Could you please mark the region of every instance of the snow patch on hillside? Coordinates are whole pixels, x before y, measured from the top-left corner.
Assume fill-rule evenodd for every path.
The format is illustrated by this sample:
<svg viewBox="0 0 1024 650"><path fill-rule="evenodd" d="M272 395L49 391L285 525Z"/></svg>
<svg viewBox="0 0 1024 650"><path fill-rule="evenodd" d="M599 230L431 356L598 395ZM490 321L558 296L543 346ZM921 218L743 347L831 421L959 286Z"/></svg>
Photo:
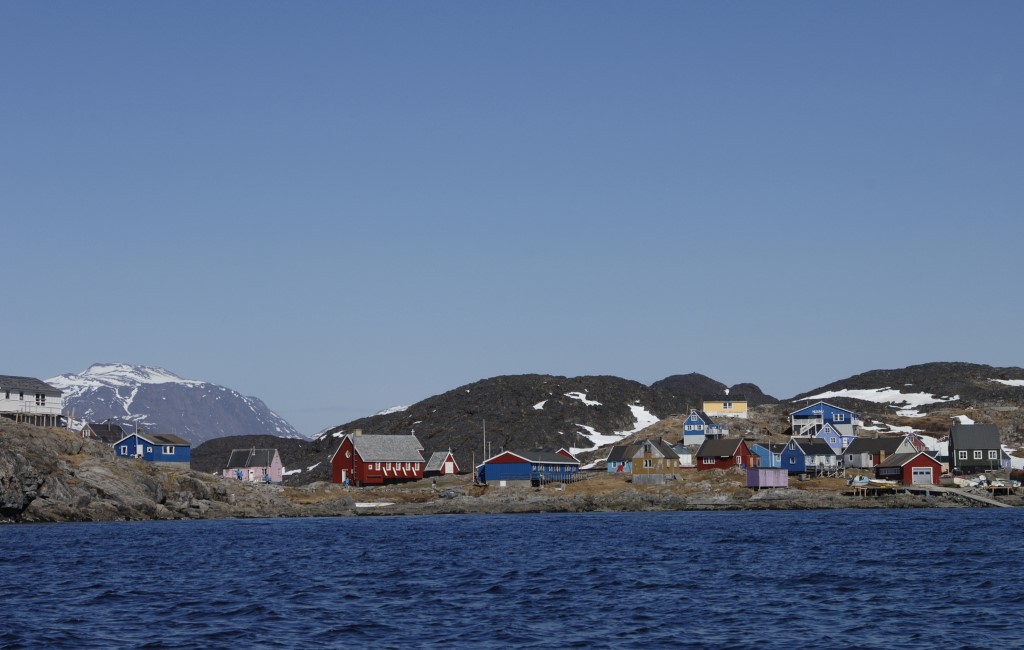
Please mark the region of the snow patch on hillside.
<svg viewBox="0 0 1024 650"><path fill-rule="evenodd" d="M924 415L917 410L918 407L931 404L951 402L959 400L959 394L952 397L939 397L926 393L903 393L896 389L887 387L876 389L844 389L837 391L829 391L800 399L804 401L825 400L832 398L850 398L875 403L890 404L898 409L896 415L904 417L923 417Z"/></svg>
<svg viewBox="0 0 1024 650"><path fill-rule="evenodd" d="M958 415L953 417L953 419L957 419L959 424L964 425L971 425L975 424L975 421L966 415Z"/></svg>
<svg viewBox="0 0 1024 650"><path fill-rule="evenodd" d="M997 382L1007 386L1016 387L1024 387L1024 380L1018 379L1013 380L991 379L990 381Z"/></svg>
<svg viewBox="0 0 1024 650"><path fill-rule="evenodd" d="M374 416L379 416L392 414L394 413L406 411L410 406L406 405L404 406L395 406L385 409L374 414Z"/></svg>
<svg viewBox="0 0 1024 650"><path fill-rule="evenodd" d="M591 442L593 446L585 448L571 448L570 453L574 455L585 452L595 450L603 446L614 444L660 421L659 419L642 406L637 404L628 405L633 415L635 421L634 426L631 430L615 432L611 434L604 434L587 425L575 424L579 428L584 430L583 436Z"/></svg>
<svg viewBox="0 0 1024 650"><path fill-rule="evenodd" d="M544 400L534 405L533 406L532 408L536 410L543 410L544 406L548 400Z"/></svg>
<svg viewBox="0 0 1024 650"><path fill-rule="evenodd" d="M572 392L568 393L565 393L565 396L581 401L588 406L600 406L603 404L600 402L591 400L587 400L586 393L580 392Z"/></svg>

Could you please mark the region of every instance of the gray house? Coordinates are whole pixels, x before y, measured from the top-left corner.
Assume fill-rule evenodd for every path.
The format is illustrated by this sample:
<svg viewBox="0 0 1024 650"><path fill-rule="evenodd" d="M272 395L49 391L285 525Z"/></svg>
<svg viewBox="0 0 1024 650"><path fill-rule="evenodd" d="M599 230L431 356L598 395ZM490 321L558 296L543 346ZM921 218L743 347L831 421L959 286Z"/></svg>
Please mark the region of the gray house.
<svg viewBox="0 0 1024 650"><path fill-rule="evenodd" d="M998 428L993 424L955 424L951 427L949 441L949 457L952 472L960 474L970 474L994 470L1002 468L1002 452Z"/></svg>
<svg viewBox="0 0 1024 650"><path fill-rule="evenodd" d="M871 469L896 453L906 453L923 451L924 447L916 437L912 438L907 436L886 436L875 438L857 438L843 451L843 467L850 468Z"/></svg>

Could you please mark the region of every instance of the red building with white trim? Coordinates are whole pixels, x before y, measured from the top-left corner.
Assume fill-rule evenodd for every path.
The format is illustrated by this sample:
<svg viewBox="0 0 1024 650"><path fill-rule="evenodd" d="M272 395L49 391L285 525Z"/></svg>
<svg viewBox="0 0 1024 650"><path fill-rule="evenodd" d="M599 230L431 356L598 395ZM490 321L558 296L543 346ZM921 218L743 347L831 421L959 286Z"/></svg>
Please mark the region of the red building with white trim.
<svg viewBox="0 0 1024 650"><path fill-rule="evenodd" d="M901 481L904 485L924 484L939 485L942 467L940 462L922 451L910 453L898 453L888 457L875 467L876 478Z"/></svg>
<svg viewBox="0 0 1024 650"><path fill-rule="evenodd" d="M696 466L698 470L721 469L728 469L735 466L752 467L756 464L752 453L747 446L744 440L740 438L720 438L718 439L706 439L696 454L697 461Z"/></svg>
<svg viewBox="0 0 1024 650"><path fill-rule="evenodd" d="M332 480L335 484L348 482L356 486L381 484L417 480L423 478L425 462L422 454L423 446L414 435L364 435L357 433L346 435L331 459L332 471Z"/></svg>

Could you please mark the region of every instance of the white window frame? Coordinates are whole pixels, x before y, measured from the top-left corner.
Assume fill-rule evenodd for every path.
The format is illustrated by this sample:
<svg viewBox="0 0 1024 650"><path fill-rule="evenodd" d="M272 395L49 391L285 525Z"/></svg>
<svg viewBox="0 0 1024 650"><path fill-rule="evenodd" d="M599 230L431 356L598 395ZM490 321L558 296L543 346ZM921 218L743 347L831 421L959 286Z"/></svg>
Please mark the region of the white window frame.
<svg viewBox="0 0 1024 650"><path fill-rule="evenodd" d="M974 450L973 455L973 459L976 460L982 460L983 458L983 454L981 450Z"/></svg>
<svg viewBox="0 0 1024 650"><path fill-rule="evenodd" d="M792 455L789 459L789 464L794 465L796 464L796 458L793 456Z"/></svg>
<svg viewBox="0 0 1024 650"><path fill-rule="evenodd" d="M129 455L128 454L128 446L123 444L120 448L120 455L125 456Z"/></svg>
<svg viewBox="0 0 1024 650"><path fill-rule="evenodd" d="M172 445L166 445L162 447L162 454L167 455L174 455L175 451L175 447Z"/></svg>
<svg viewBox="0 0 1024 650"><path fill-rule="evenodd" d="M153 447L151 446L147 446L146 449L146 453L152 453L153 449Z"/></svg>
<svg viewBox="0 0 1024 650"><path fill-rule="evenodd" d="M701 464L711 465L715 464L715 459L710 457L705 457L701 458Z"/></svg>
<svg viewBox="0 0 1024 650"><path fill-rule="evenodd" d="M967 451L965 450L959 450L957 453L958 460L966 460L967 458Z"/></svg>
<svg viewBox="0 0 1024 650"><path fill-rule="evenodd" d="M988 453L988 459L991 460L997 460L998 458L998 454L996 450L989 450Z"/></svg>
<svg viewBox="0 0 1024 650"><path fill-rule="evenodd" d="M845 420L845 414L841 413L834 413L833 416L833 421L836 422L844 422Z"/></svg>
<svg viewBox="0 0 1024 650"><path fill-rule="evenodd" d="M645 469L649 469L653 467L653 460L649 458L645 458L644 460L643 458L643 466Z"/></svg>

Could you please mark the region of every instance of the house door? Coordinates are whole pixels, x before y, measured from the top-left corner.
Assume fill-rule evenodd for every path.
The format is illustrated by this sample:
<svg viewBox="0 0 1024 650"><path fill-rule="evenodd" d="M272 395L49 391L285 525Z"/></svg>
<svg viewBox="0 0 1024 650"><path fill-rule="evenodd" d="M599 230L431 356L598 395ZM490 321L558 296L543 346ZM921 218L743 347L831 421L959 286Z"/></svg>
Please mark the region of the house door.
<svg viewBox="0 0 1024 650"><path fill-rule="evenodd" d="M143 449L143 444L139 443L136 446L136 454L139 458L144 456Z"/></svg>
<svg viewBox="0 0 1024 650"><path fill-rule="evenodd" d="M444 472L447 476L454 472L454 463L450 461L446 461L444 464Z"/></svg>
<svg viewBox="0 0 1024 650"><path fill-rule="evenodd" d="M932 473L933 467L914 467L912 470L912 484L933 484Z"/></svg>
<svg viewBox="0 0 1024 650"><path fill-rule="evenodd" d="M250 468L248 471L248 477L249 481L253 481L255 477L255 473L254 469Z"/></svg>
<svg viewBox="0 0 1024 650"><path fill-rule="evenodd" d="M344 483L347 481L348 477L347 471L348 470L344 469L341 472L341 482Z"/></svg>

